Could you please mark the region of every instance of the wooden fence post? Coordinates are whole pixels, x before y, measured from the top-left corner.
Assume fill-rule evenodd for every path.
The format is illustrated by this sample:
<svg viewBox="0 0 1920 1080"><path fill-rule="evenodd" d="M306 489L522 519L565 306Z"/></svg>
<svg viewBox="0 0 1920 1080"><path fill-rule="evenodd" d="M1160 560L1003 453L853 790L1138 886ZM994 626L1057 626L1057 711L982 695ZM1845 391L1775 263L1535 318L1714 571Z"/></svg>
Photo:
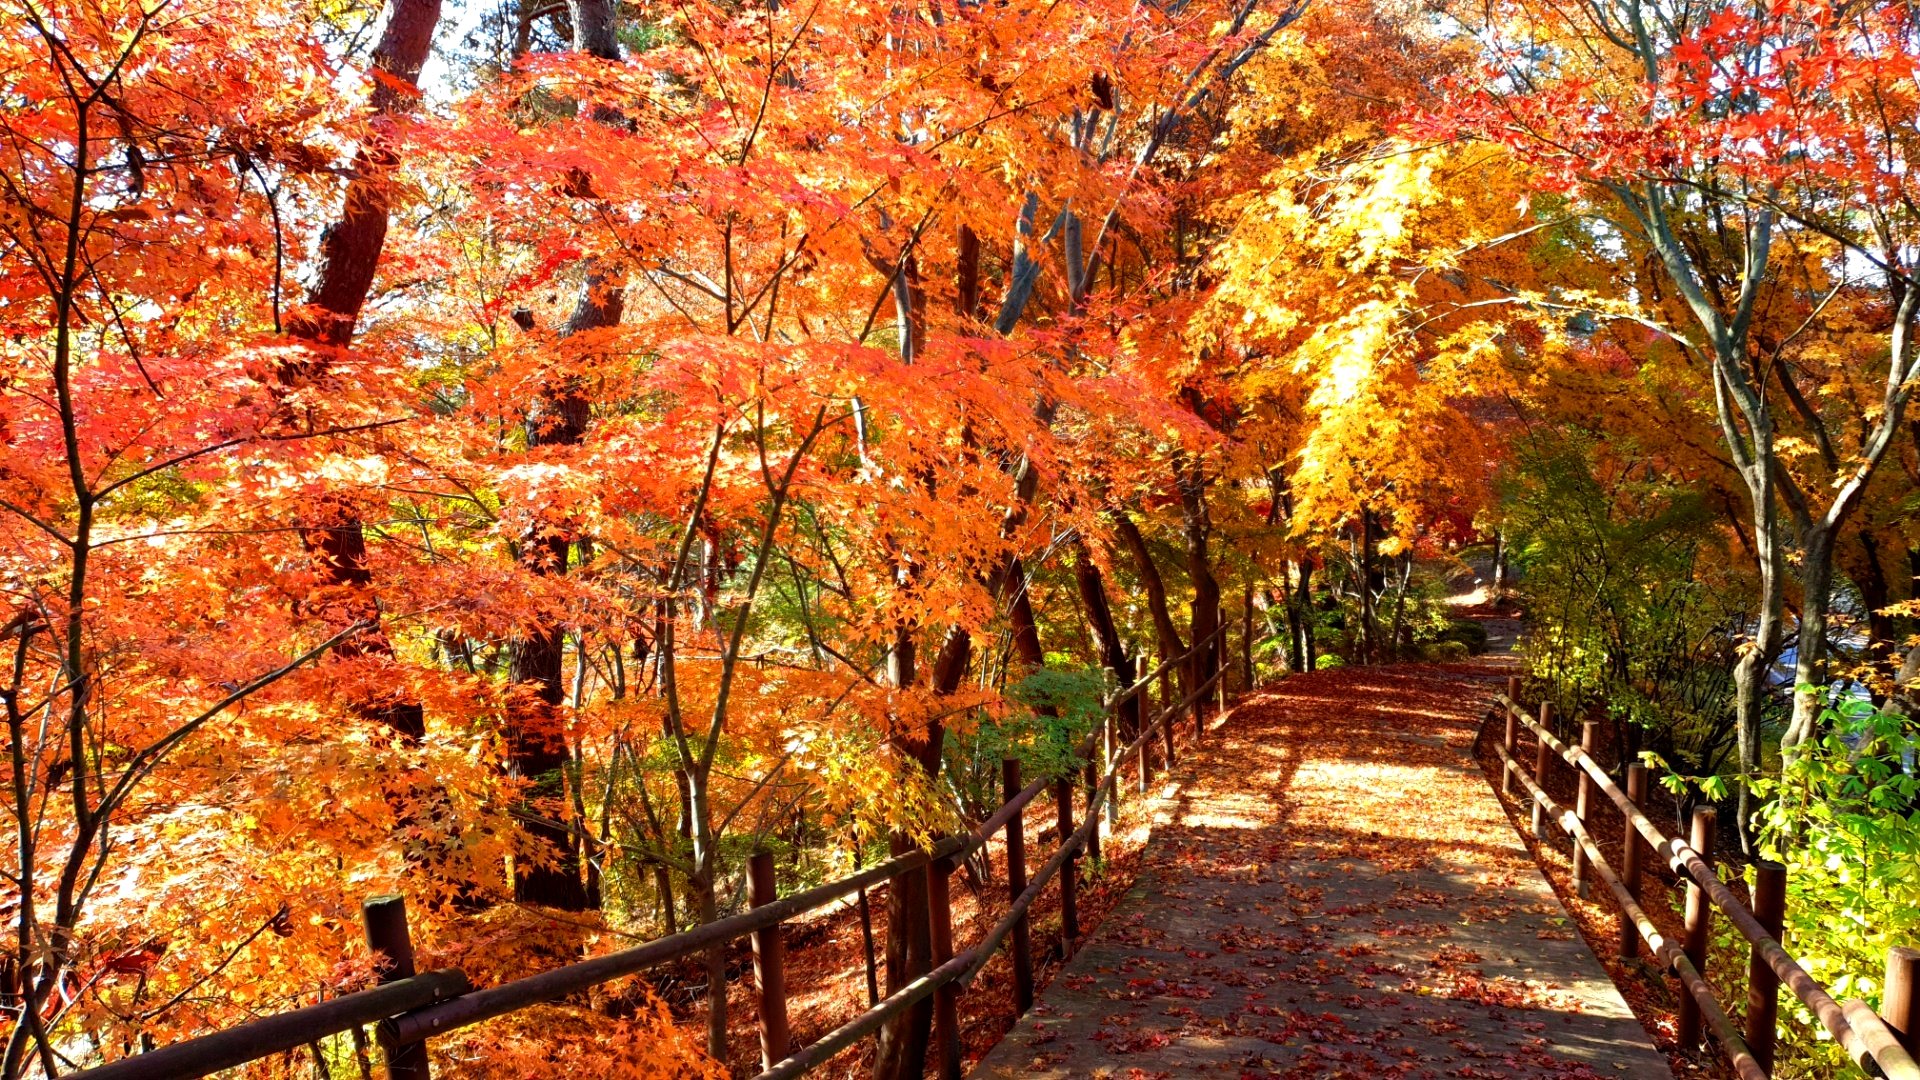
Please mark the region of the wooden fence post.
<svg viewBox="0 0 1920 1080"><path fill-rule="evenodd" d="M1213 651L1215 662L1213 666L1217 679L1214 692L1216 713L1225 714L1229 695L1227 675L1231 665L1228 648L1230 639L1227 629L1229 624L1224 615L1224 601L1216 605L1218 615L1217 624L1221 629ZM1200 731L1196 734L1204 734L1204 723Z"/></svg>
<svg viewBox="0 0 1920 1080"><path fill-rule="evenodd" d="M1083 768L1083 789L1089 815L1095 819L1089 831L1086 853L1089 859L1097 861L1100 857L1101 831L1104 823L1098 819L1101 815L1095 812L1094 801L1097 794L1099 779L1102 771L1096 768L1096 762L1090 759ZM1095 753L1098 748L1096 742Z"/></svg>
<svg viewBox="0 0 1920 1080"><path fill-rule="evenodd" d="M1206 712L1209 696L1205 688L1209 676L1208 651L1196 644L1194 657L1190 669L1193 673L1190 692L1195 696L1190 705L1196 744L1204 736ZM1173 738L1173 717L1169 715L1168 728L1168 740Z"/></svg>
<svg viewBox="0 0 1920 1080"><path fill-rule="evenodd" d="M1545 792L1551 753L1545 735L1536 738L1537 746L1533 780L1537 786ZM1531 815L1531 828L1535 837L1544 840L1546 836L1546 820L1544 802L1534 798ZM1552 704L1544 701L1541 705L1539 723L1542 731L1551 732Z"/></svg>
<svg viewBox="0 0 1920 1080"><path fill-rule="evenodd" d="M779 923L752 933L752 946L763 1069L785 1059L791 1051L791 1040L786 1005L783 931ZM777 895L772 852L758 851L749 856L748 867L749 903L754 909L775 902Z"/></svg>
<svg viewBox="0 0 1920 1080"><path fill-rule="evenodd" d="M876 1005L879 999L875 942L870 901L866 887L860 887L857 900L863 939L864 961L869 1007Z"/></svg>
<svg viewBox="0 0 1920 1080"><path fill-rule="evenodd" d="M1896 946L1889 948L1881 1011L1883 1017L1910 1054L1920 1053L1920 985L1920 949Z"/></svg>
<svg viewBox="0 0 1920 1080"><path fill-rule="evenodd" d="M1686 904L1684 952L1702 979L1706 977L1707 950L1710 938L1711 905L1704 889L1688 875ZM1691 844L1710 870L1713 866L1717 813L1712 807L1697 807L1693 812ZM1691 1051L1701 1044L1702 1013L1692 994L1683 989L1679 995L1680 1001L1678 1031L1681 1048Z"/></svg>
<svg viewBox="0 0 1920 1080"><path fill-rule="evenodd" d="M1137 786L1138 792L1143 795L1148 791L1150 783L1150 765L1151 739L1141 741L1137 751L1137 771L1138 775Z"/></svg>
<svg viewBox="0 0 1920 1080"><path fill-rule="evenodd" d="M413 947L411 942L404 897L399 895L382 895L369 898L363 903L363 921L368 947L380 957L377 980L382 984L413 977L416 973ZM383 1023L375 1033L392 1080L430 1080L431 1070L427 1048L424 1042L397 1043Z"/></svg>
<svg viewBox="0 0 1920 1080"><path fill-rule="evenodd" d="M1573 882L1577 895L1584 900L1590 897L1588 856L1585 848L1575 840L1573 847ZM1588 823L1592 782L1590 775L1584 768L1578 768L1575 813L1583 827ZM1580 749L1590 757L1595 748L1598 724L1590 720L1582 723Z"/></svg>
<svg viewBox="0 0 1920 1080"><path fill-rule="evenodd" d="M1116 737L1118 721L1117 711L1109 711L1102 724L1104 743L1101 756L1102 770L1118 768L1116 753L1119 743ZM1110 834L1117 823L1118 810L1125 784L1116 776L1110 795L1104 804L1108 830ZM1146 691L1142 689L1136 700L1144 708Z"/></svg>
<svg viewBox="0 0 1920 1080"><path fill-rule="evenodd" d="M1076 871L1078 859L1077 855L1069 855L1060 871L1062 927L1061 955L1063 960L1071 958L1079 934L1076 901ZM1072 801L1072 784L1068 775L1064 774L1056 779L1054 788L1060 844L1065 846L1075 829ZM1097 822L1092 831L1097 833Z"/></svg>
<svg viewBox="0 0 1920 1080"><path fill-rule="evenodd" d="M1177 710L1168 710L1163 717L1163 743L1164 757L1163 768L1170 772L1177 762L1176 750L1175 717ZM1196 703L1196 709L1200 706Z"/></svg>
<svg viewBox="0 0 1920 1080"><path fill-rule="evenodd" d="M1013 991L1016 1015L1024 1015L1032 1005L1034 993L1030 935L1030 921L1026 913L1022 913L1015 922L1011 935L1011 955L1014 977ZM1010 902L1016 902L1028 886L1024 858L1023 809L1010 815L1006 828L1006 855ZM1011 803L1023 788L1019 761L1012 758L1003 758L1003 802Z"/></svg>
<svg viewBox="0 0 1920 1080"><path fill-rule="evenodd" d="M1623 836L1622 879L1627 893L1637 901L1640 899L1644 842L1632 821L1623 821ZM1647 771L1645 764L1633 763L1628 766L1626 776L1626 796L1635 809L1643 808L1646 797ZM1620 916L1619 944L1621 957L1630 959L1637 956L1640 936L1637 926L1623 910Z"/></svg>
<svg viewBox="0 0 1920 1080"><path fill-rule="evenodd" d="M1507 685L1507 695L1510 705L1502 710L1505 716L1504 735L1504 746L1509 760L1513 758L1518 735L1518 720L1513 708L1518 706L1521 679L1517 677L1509 677ZM1503 766L1501 790L1504 797L1513 795L1514 771L1512 765Z"/></svg>
<svg viewBox="0 0 1920 1080"><path fill-rule="evenodd" d="M936 969L952 959L953 949L950 892L951 878L955 868L952 857L936 860L929 870L928 893L931 934L931 966ZM961 986L956 982L950 982L935 990L934 1015L934 1046L941 1080L960 1080L962 1075L957 1006Z"/></svg>
<svg viewBox="0 0 1920 1080"><path fill-rule="evenodd" d="M1254 643L1254 586L1249 582L1244 586L1243 599L1243 630L1242 651L1244 690L1250 693L1255 686Z"/></svg>
<svg viewBox="0 0 1920 1080"><path fill-rule="evenodd" d="M1775 1059L1779 979L1756 945L1750 952L1745 1038L1756 1062L1770 1075L1773 1071ZM1785 866L1774 862L1760 861L1755 864L1755 883L1752 896L1754 917L1777 943L1783 936L1787 881Z"/></svg>

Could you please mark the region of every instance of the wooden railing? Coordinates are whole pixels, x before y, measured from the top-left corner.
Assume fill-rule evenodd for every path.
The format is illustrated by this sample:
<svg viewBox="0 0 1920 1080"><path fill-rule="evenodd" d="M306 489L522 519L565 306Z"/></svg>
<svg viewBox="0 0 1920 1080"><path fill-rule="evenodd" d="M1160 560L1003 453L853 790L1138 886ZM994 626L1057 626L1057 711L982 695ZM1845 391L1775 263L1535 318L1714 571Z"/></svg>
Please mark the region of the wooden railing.
<svg viewBox="0 0 1920 1080"><path fill-rule="evenodd" d="M1084 812L1075 827L1072 771L1022 784L1019 761L1003 760L1004 803L974 830L783 899L774 899L771 855L757 854L748 863L750 910L638 946L486 988L473 990L461 971L445 970L416 974L402 897L374 897L363 906L369 947L384 961L380 986L126 1058L73 1076L90 1080L186 1080L307 1046L322 1039L372 1025L393 1080L427 1080L426 1039L750 938L753 950L764 1080L802 1076L931 996L934 1000L934 1044L941 1076L958 1080L961 1064L957 1017L959 996L1004 944L1012 954L1014 1008L1023 1013L1032 1003L1033 983L1028 910L1054 879L1060 882L1063 945L1069 951L1078 937L1075 863L1083 852L1098 852L1101 821L1130 759L1137 765L1140 790L1148 786L1157 741L1163 769L1175 764L1177 721L1190 714L1195 742L1204 734L1209 702L1225 708L1224 661L1180 701L1167 689L1170 673L1185 665L1198 669L1227 628L1223 619L1219 630L1107 700L1102 723L1075 749L1074 759L1083 759ZM900 883L907 875L926 875L933 968L804 1048L792 1048L786 1014L782 924L885 882ZM954 952L949 882L955 867L1004 831L1010 906L980 941ZM1051 787L1057 807L1061 844L1030 879L1025 872L1024 815L1031 802ZM1164 703L1124 747L1116 747L1119 706L1147 691L1158 679Z"/></svg>
<svg viewBox="0 0 1920 1080"><path fill-rule="evenodd" d="M1625 767L1625 791L1593 756L1597 724L1584 722L1580 747L1570 747L1552 734L1552 706L1542 703L1538 720L1517 702L1519 679L1510 679L1507 693L1496 696L1489 716L1504 717L1504 737L1493 747L1502 767L1501 793L1511 796L1516 779L1531 801L1532 834L1544 841L1549 821L1573 839L1573 885L1579 896L1587 896L1596 875L1612 895L1620 912L1619 947L1622 957L1635 958L1640 941L1680 983L1679 1040L1688 1051L1700 1046L1703 1024L1741 1080L1764 1080L1773 1072L1779 986L1785 985L1864 1071L1894 1080L1920 1080L1920 1069L1910 1051L1920 1010L1914 991L1920 953L1900 947L1890 951L1882 1017L1858 999L1839 1004L1780 944L1786 904L1786 870L1777 864L1758 863L1751 909L1740 900L1712 868L1717 819L1711 806L1694 810L1690 842L1664 836L1642 810L1647 796L1647 769L1636 762ZM1717 908L1750 944L1744 1031L1736 1026L1705 978L1711 919ZM1641 905L1642 869L1647 851L1663 859L1687 888L1683 942L1676 943L1662 933ZM1596 791L1611 801L1623 819L1621 869L1616 871L1587 828ZM1576 806L1568 811L1547 793L1550 764L1556 758L1576 770ZM1535 755L1530 773L1515 757L1522 728L1533 736Z"/></svg>

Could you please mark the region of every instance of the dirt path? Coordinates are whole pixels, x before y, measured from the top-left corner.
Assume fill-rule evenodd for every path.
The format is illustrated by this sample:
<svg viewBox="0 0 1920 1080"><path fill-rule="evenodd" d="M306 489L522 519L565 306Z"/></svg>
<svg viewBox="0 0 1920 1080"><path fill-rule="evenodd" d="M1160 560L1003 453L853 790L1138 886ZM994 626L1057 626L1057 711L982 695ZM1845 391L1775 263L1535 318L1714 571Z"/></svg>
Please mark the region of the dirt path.
<svg viewBox="0 0 1920 1080"><path fill-rule="evenodd" d="M1246 699L1176 773L1179 792L1159 805L1145 870L1122 904L1047 990L1041 1001L973 1072L976 1077L1395 1077L1670 1077L1670 1071L1568 919L1517 837L1469 752L1477 723L1502 671L1490 660L1475 665L1334 670L1288 679L1279 689Z"/></svg>

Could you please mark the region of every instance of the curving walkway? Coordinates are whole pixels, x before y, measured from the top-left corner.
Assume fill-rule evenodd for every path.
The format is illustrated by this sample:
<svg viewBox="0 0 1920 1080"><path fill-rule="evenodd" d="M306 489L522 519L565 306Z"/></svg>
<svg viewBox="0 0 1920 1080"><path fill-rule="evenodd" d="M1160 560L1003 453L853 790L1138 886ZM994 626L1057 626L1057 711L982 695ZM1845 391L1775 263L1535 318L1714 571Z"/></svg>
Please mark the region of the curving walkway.
<svg viewBox="0 0 1920 1080"><path fill-rule="evenodd" d="M1205 751L1176 770L1177 790L1160 802L1142 878L1027 1015L972 1073L985 1078L1152 1077L1671 1077L1668 1067L1579 936L1517 837L1469 752L1478 721L1502 671L1489 661L1474 665L1333 670L1289 679L1280 688L1244 699L1210 737Z"/></svg>

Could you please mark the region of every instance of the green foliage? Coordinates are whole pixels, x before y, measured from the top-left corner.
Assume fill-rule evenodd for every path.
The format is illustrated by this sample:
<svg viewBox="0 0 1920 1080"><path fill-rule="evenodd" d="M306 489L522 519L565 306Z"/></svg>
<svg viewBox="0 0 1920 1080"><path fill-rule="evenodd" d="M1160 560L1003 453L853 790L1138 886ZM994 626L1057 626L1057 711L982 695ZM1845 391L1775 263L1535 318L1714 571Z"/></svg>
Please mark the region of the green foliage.
<svg viewBox="0 0 1920 1080"><path fill-rule="evenodd" d="M1789 950L1840 1000L1856 996L1877 1007L1887 948L1920 940L1920 783L1911 770L1916 743L1907 718L1880 712L1867 702L1853 702L1823 711L1820 736L1784 765L1779 778L1755 782L1755 792L1770 798L1758 818L1762 854L1787 866ZM1797 1008L1795 1017L1783 1023L1782 1035L1815 1058L1838 1066L1844 1056L1806 1010Z"/></svg>
<svg viewBox="0 0 1920 1080"><path fill-rule="evenodd" d="M1728 778L1719 774L1689 775L1676 771L1670 763L1658 753L1644 750L1639 756L1657 778L1660 785L1674 795L1684 799L1692 797L1707 802L1718 802L1729 798Z"/></svg>
<svg viewBox="0 0 1920 1080"><path fill-rule="evenodd" d="M1442 642L1456 642L1464 646L1469 654L1474 655L1484 654L1488 648L1488 633L1484 625L1473 619L1449 619L1436 640Z"/></svg>
<svg viewBox="0 0 1920 1080"><path fill-rule="evenodd" d="M1346 660L1337 653L1328 652L1318 655L1315 659L1315 670L1328 670L1346 666Z"/></svg>
<svg viewBox="0 0 1920 1080"><path fill-rule="evenodd" d="M1109 688L1105 673L1098 668L1040 668L1006 689L1004 697L1012 707L997 719L981 722L966 739L950 734L944 772L956 799L969 814L982 817L1001 802L1001 763L1004 758L1017 759L1027 783L1041 776L1056 776L1084 764L1072 753L1104 715L1104 694Z"/></svg>
<svg viewBox="0 0 1920 1080"><path fill-rule="evenodd" d="M1047 668L1034 671L1008 689L1007 698L1018 707L993 729L1002 756L1019 758L1026 776L1057 775L1085 763L1072 753L1105 714L1103 697L1108 681L1103 671L1095 668ZM989 738L987 745L992 748L996 739Z"/></svg>
<svg viewBox="0 0 1920 1080"><path fill-rule="evenodd" d="M1522 646L1531 675L1562 716L1577 716L1600 703L1636 731L1634 749L1653 749L1685 775L1720 774L1733 751L1733 635L1747 609L1748 583L1726 569L1724 545L1699 494L1638 457L1636 449L1622 438L1604 440L1580 431L1536 432L1517 445L1515 462L1500 487L1530 624Z"/></svg>

